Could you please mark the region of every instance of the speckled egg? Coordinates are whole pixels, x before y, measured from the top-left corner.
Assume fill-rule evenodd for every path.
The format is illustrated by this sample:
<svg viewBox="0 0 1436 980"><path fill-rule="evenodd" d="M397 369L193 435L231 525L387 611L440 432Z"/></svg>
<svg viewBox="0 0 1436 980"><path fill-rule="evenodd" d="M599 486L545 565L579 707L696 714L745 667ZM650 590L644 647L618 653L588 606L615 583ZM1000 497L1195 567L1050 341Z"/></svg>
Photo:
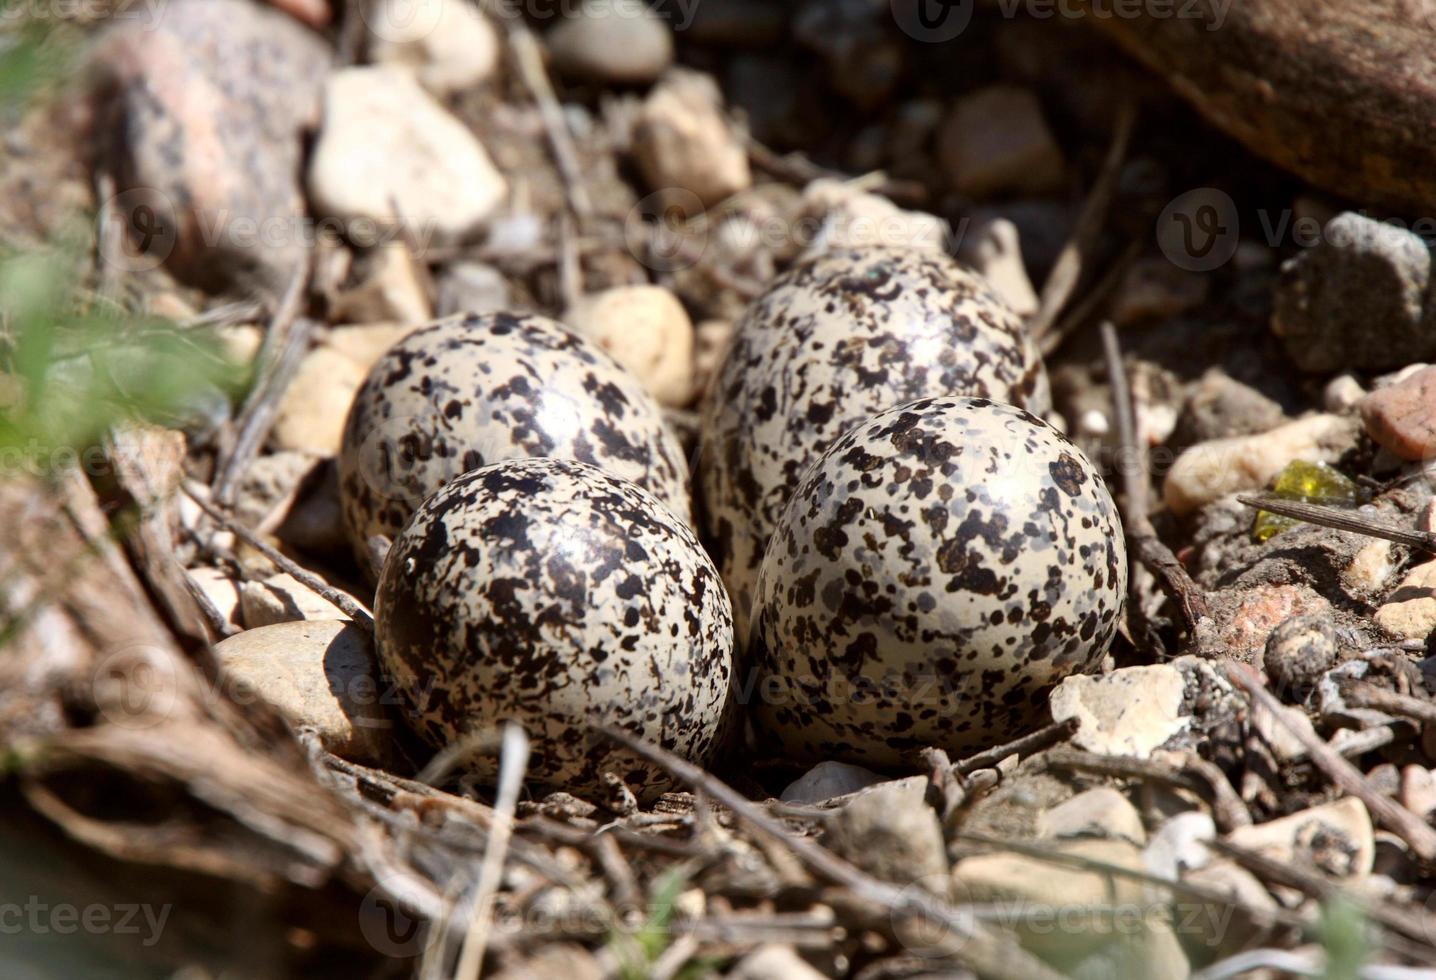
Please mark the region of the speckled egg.
<svg viewBox="0 0 1436 980"><path fill-rule="evenodd" d="M1014 738L1042 720L1048 690L1064 676L1095 667L1113 639L1126 589L1127 565L1121 522L1105 482L1082 452L1048 424L1022 409L988 400L957 397L921 400L880 414L841 437L800 481L764 556L758 586L751 655L764 678L755 714L759 727L796 759L844 759L879 766L911 761L923 745L967 752Z"/></svg>
<svg viewBox="0 0 1436 980"><path fill-rule="evenodd" d="M815 459L844 431L881 411L923 397L959 394L991 398L1042 413L1050 407L1047 380L1039 354L1027 339L1020 320L977 275L941 254L923 250L884 247L835 250L799 264L781 277L747 309L703 407L700 476L705 509L705 530L732 598L740 637L745 636L757 572L768 540L796 483Z"/></svg>
<svg viewBox="0 0 1436 980"><path fill-rule="evenodd" d="M519 722L536 742L528 776L538 784L583 794L599 792L601 773L614 771L643 799L673 788L668 779L591 730L595 722L620 726L694 761L703 761L715 746L724 720L732 671L733 636L730 604L717 573L688 526L649 493L592 466L563 459L508 460L461 475L421 505L395 541L380 576L375 608L377 656L415 732L436 748L507 718ZM474 759L479 776L494 777L492 757Z"/></svg>
<svg viewBox="0 0 1436 980"><path fill-rule="evenodd" d="M411 332L376 363L352 403L338 460L343 520L356 550L362 554L371 535L395 536L423 499L463 472L506 459L533 457L566 458L586 462L647 489L684 521L692 521L687 466L681 447L663 421L660 407L633 377L597 346L554 321L537 315L495 313L447 318Z"/></svg>

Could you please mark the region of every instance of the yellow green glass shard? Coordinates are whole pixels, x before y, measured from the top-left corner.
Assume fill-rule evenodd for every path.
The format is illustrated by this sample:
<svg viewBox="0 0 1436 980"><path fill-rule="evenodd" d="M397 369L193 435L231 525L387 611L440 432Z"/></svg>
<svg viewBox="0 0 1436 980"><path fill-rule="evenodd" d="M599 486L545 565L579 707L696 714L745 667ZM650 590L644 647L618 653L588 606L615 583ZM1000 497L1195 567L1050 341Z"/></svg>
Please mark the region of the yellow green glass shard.
<svg viewBox="0 0 1436 980"><path fill-rule="evenodd" d="M1328 506L1356 506L1362 502L1362 494L1358 485L1328 464L1293 460L1279 473L1271 492L1277 497ZM1262 510L1257 513L1252 530L1257 541L1264 542L1302 522Z"/></svg>

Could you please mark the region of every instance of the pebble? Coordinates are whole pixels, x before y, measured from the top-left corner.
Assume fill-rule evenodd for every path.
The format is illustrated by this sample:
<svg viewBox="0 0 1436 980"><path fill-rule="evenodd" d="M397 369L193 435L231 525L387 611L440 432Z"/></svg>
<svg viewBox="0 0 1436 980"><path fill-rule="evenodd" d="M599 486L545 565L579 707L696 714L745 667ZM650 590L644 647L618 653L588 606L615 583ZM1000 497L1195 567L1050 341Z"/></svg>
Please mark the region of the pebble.
<svg viewBox="0 0 1436 980"><path fill-rule="evenodd" d="M1359 403L1359 411L1367 432L1377 443L1405 460L1424 460L1436 455L1436 366L1423 368L1405 379L1370 393Z"/></svg>
<svg viewBox="0 0 1436 980"><path fill-rule="evenodd" d="M276 448L283 450L300 450L323 456L333 456L338 452L350 404L372 365L395 343L414 328L414 324L373 324L338 328L331 331L325 342L309 352L301 362L294 378L279 403L271 441Z"/></svg>
<svg viewBox="0 0 1436 980"><path fill-rule="evenodd" d="M769 944L758 947L743 957L726 974L727 980L822 980L825 975L819 972L799 956L792 947L773 944Z"/></svg>
<svg viewBox="0 0 1436 980"><path fill-rule="evenodd" d="M1206 275L1185 270L1162 257L1144 257L1132 263L1118 286L1113 299L1111 316L1118 325L1130 325L1172 318L1200 306L1207 299L1209 279Z"/></svg>
<svg viewBox="0 0 1436 980"><path fill-rule="evenodd" d="M1184 882L1232 898L1247 908L1274 913L1278 910L1277 902L1263 884L1253 874L1230 859L1219 856L1205 866L1192 870L1181 877ZM1211 904L1187 916L1186 921L1195 932L1185 934L1190 942L1225 956L1250 946L1254 938L1262 933L1265 927L1253 924L1247 916L1233 915L1231 906Z"/></svg>
<svg viewBox="0 0 1436 980"><path fill-rule="evenodd" d="M485 263L464 261L454 263L444 268L437 278L437 316L442 317L470 313L487 313L511 308L511 294L508 281L498 269Z"/></svg>
<svg viewBox="0 0 1436 980"><path fill-rule="evenodd" d="M241 476L235 503L236 516L242 523L263 533L271 527L279 515L293 503L299 487L321 458L317 454L300 450L282 450L264 454L254 459Z"/></svg>
<svg viewBox="0 0 1436 980"><path fill-rule="evenodd" d="M545 40L555 69L564 76L617 84L645 84L657 79L672 63L674 52L673 34L669 25L640 0L586 0L574 14L548 31Z"/></svg>
<svg viewBox="0 0 1436 980"><path fill-rule="evenodd" d="M1410 764L1401 769L1400 802L1420 819L1429 822L1433 814L1436 814L1436 775L1429 769L1418 765Z"/></svg>
<svg viewBox="0 0 1436 980"><path fill-rule="evenodd" d="M240 609L240 595L238 583L225 571L214 567L197 567L188 570L187 574L196 586L208 599L228 625L237 629L242 628L243 621Z"/></svg>
<svg viewBox="0 0 1436 980"><path fill-rule="evenodd" d="M492 76L499 62L500 43L497 31L477 5L469 0L380 0L365 17L371 35L369 53L373 61L404 67L413 72L421 85L438 96L445 96L478 86Z"/></svg>
<svg viewBox="0 0 1436 980"><path fill-rule="evenodd" d="M783 790L779 798L783 803L812 804L848 794L884 781L883 777L863 767L836 761L825 761L817 764Z"/></svg>
<svg viewBox="0 0 1436 980"><path fill-rule="evenodd" d="M752 185L747 150L722 113L721 94L710 76L688 70L675 70L653 89L642 106L633 136L633 152L638 166L651 190L672 195L676 189L691 193L707 208Z"/></svg>
<svg viewBox="0 0 1436 980"><path fill-rule="evenodd" d="M694 328L681 302L667 289L650 284L616 287L584 297L563 315L565 324L591 339L637 377L646 389L663 405L680 408L692 401L694 394Z"/></svg>
<svg viewBox="0 0 1436 980"><path fill-rule="evenodd" d="M1327 372L1354 369L1389 369L1436 356L1435 310L1422 309L1430 278L1431 253L1417 234L1347 211L1328 221L1318 242L1284 264L1274 303L1271 324L1273 332L1283 339L1290 358L1302 371Z"/></svg>
<svg viewBox="0 0 1436 980"><path fill-rule="evenodd" d="M803 190L799 222L814 220L820 222L816 233L802 255L807 257L829 250L851 247L896 246L945 251L950 229L945 221L931 214L901 209L887 198L860 190L848 182L827 178L812 180Z"/></svg>
<svg viewBox="0 0 1436 980"><path fill-rule="evenodd" d="M1188 729L1191 719L1181 714L1185 684L1181 671L1167 664L1123 668L1102 676L1075 675L1065 678L1051 694L1050 705L1054 721L1061 722L1073 717L1079 719L1080 727L1071 740L1076 747L1103 754L1146 757L1170 738Z"/></svg>
<svg viewBox="0 0 1436 980"><path fill-rule="evenodd" d="M383 765L393 764L393 729L384 706L383 690L375 666L370 637L347 621L288 622L246 630L217 644L213 650L242 704L246 697L259 697L278 708L297 729L314 730L324 748L344 758L363 763Z"/></svg>
<svg viewBox="0 0 1436 980"><path fill-rule="evenodd" d="M1331 613L1317 613L1294 616L1283 621L1271 633L1265 645L1265 668L1275 687L1275 692L1285 700L1300 700L1315 687L1321 676L1335 664L1337 653L1335 626Z"/></svg>
<svg viewBox="0 0 1436 980"><path fill-rule="evenodd" d="M1436 628L1436 561L1428 561L1411 569L1393 592L1374 614L1374 622L1394 637L1425 640Z"/></svg>
<svg viewBox="0 0 1436 980"><path fill-rule="evenodd" d="M257 290L274 297L283 292L306 248L304 199L295 177L301 170L303 132L318 119L321 87L333 57L324 39L281 12L243 0L175 0L152 25L147 18L119 18L97 38L90 65L106 104L98 106L97 130L105 134L118 195L114 205L138 234L151 238L150 252L138 258L144 268L165 261L179 278L203 288Z"/></svg>
<svg viewBox="0 0 1436 980"><path fill-rule="evenodd" d="M1098 787L1081 793L1040 814L1037 821L1037 835L1046 838L1101 837L1124 839L1140 846L1146 843L1146 833L1140 815L1124 794L1110 787Z"/></svg>
<svg viewBox="0 0 1436 980"><path fill-rule="evenodd" d="M1169 880L1175 880L1186 871L1203 867L1210 861L1211 852L1204 844L1217 838L1214 820L1207 812L1194 810L1175 815L1163 822L1144 851L1143 858L1147 871Z"/></svg>
<svg viewBox="0 0 1436 980"><path fill-rule="evenodd" d="M1364 597L1373 596L1383 591L1395 568L1392 543L1386 540L1374 539L1361 546L1341 574L1343 584L1350 590Z"/></svg>
<svg viewBox="0 0 1436 980"><path fill-rule="evenodd" d="M386 227L400 222L423 243L436 234L444 238L460 238L478 229L507 195L507 183L474 135L419 85L406 70L389 66L347 68L333 73L326 86L322 127L309 166L308 185L314 209L323 215L353 221L364 219Z"/></svg>
<svg viewBox="0 0 1436 980"><path fill-rule="evenodd" d="M303 492L283 514L273 533L284 544L296 549L323 555L343 555L347 558L353 555L342 525L337 469L332 459L324 459L315 478L306 482Z"/></svg>
<svg viewBox="0 0 1436 980"><path fill-rule="evenodd" d="M1285 421L1284 412L1278 403L1253 387L1233 378L1220 368L1209 368L1190 389L1178 421L1182 440L1189 443L1200 443L1212 440L1263 433L1273 430Z"/></svg>
<svg viewBox="0 0 1436 980"><path fill-rule="evenodd" d="M978 221L971 224L959 247L958 257L981 273L995 291L1018 316L1029 317L1039 310L1039 299L1024 264L1018 227L1010 220L998 217Z"/></svg>
<svg viewBox="0 0 1436 980"><path fill-rule="evenodd" d="M1147 922L1135 931L1119 931L1111 941L1074 963L1060 962L1065 975L1073 980L1110 980L1114 977L1140 977L1144 980L1186 980L1191 974L1191 967L1181 943L1170 925L1160 920Z"/></svg>
<svg viewBox="0 0 1436 980"><path fill-rule="evenodd" d="M1292 728L1315 739L1316 733L1312 722L1304 710L1291 705L1281 705L1279 711L1274 712L1253 703L1250 716L1252 728L1265 743L1279 762L1293 762L1304 758L1309 754L1306 746Z"/></svg>
<svg viewBox="0 0 1436 980"><path fill-rule="evenodd" d="M1238 828L1226 836L1226 841L1236 846L1255 850L1267 857L1285 864L1294 864L1322 871L1337 877L1352 877L1368 874L1372 868L1375 844L1370 816L1361 801L1353 797L1347 797L1335 802L1315 807L1261 824Z"/></svg>
<svg viewBox="0 0 1436 980"><path fill-rule="evenodd" d="M347 620L347 616L334 605L286 573L273 576L260 582L243 582L240 587L240 603L244 622L249 629L296 621Z"/></svg>
<svg viewBox="0 0 1436 980"><path fill-rule="evenodd" d="M828 844L837 853L881 880L900 885L919 883L927 887L946 879L949 868L941 826L935 811L925 802L926 780L906 780L876 786L845 805L831 819L828 829Z"/></svg>
<svg viewBox="0 0 1436 980"><path fill-rule="evenodd" d="M432 317L429 297L418 265L407 247L401 243L394 243L372 250L361 257L354 275L356 282L343 288L331 301L328 315L332 321L351 324L394 322L416 325L426 322Z"/></svg>
<svg viewBox="0 0 1436 980"><path fill-rule="evenodd" d="M1269 635L1280 623L1295 615L1321 613L1330 610L1330 602L1306 585L1301 583L1273 585L1263 583L1237 587L1210 594L1213 619L1214 640L1224 648L1226 655L1254 663L1262 653Z"/></svg>
<svg viewBox="0 0 1436 980"><path fill-rule="evenodd" d="M938 157L953 186L961 193L980 200L1006 193L1038 195L1062 190L1064 179L1064 156L1045 122L1039 101L1031 91L1018 87L997 84L958 99L941 128L938 138Z"/></svg>
<svg viewBox="0 0 1436 980"><path fill-rule="evenodd" d="M1164 485L1164 498L1169 508L1178 516L1185 516L1231 493L1263 489L1290 461L1333 462L1354 445L1357 435L1357 422L1349 417L1327 414L1314 414L1259 434L1212 440L1190 447L1179 456L1168 473Z"/></svg>
<svg viewBox="0 0 1436 980"><path fill-rule="evenodd" d="M1323 389L1323 407L1328 412L1343 414L1356 410L1368 393L1355 376L1349 372L1340 374L1327 383Z"/></svg>

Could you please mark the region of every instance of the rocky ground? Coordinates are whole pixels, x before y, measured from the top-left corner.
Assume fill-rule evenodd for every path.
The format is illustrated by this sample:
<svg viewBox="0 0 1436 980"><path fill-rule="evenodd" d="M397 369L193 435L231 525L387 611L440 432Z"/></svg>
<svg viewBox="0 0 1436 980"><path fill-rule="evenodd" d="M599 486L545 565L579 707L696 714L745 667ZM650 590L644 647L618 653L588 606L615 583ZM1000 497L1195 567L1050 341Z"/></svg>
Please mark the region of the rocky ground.
<svg viewBox="0 0 1436 980"><path fill-rule="evenodd" d="M845 0L476 5L460 0L175 0L167 5L22 3L0 32L0 102L0 310L6 322L0 552L6 656L0 664L7 877L34 924L15 938L20 976L668 977L1416 977L1436 967L1436 658L1436 502L1436 320L1427 151L1401 142L1436 119L1436 97L1362 54L1430 49L1431 22L1361 2L1369 35L1339 15L1267 0L1193 35L1100 16L1102 4L1074 3L1060 17L1002 4L955 5L962 23L935 27L906 4ZM373 664L366 584L341 525L336 462L346 411L372 364L415 326L458 311L527 310L558 317L604 347L643 383L691 453L698 404L746 304L793 261L842 245L948 250L987 277L1046 355L1058 426L1087 451L1120 496L1133 564L1125 623L1100 672L1067 678L1050 695L1051 723L962 760L933 749L899 772L829 761L808 769L744 744L706 770L650 754L689 788L642 808L620 784L604 799L496 793L404 732ZM1246 108L1262 77L1210 69L1252 57L1251 35L1270 45L1267 114ZM1353 104L1425 125L1373 124L1369 148L1346 132ZM1284 525L1241 499L1266 492L1310 508ZM65 933L52 916L60 905L105 910L105 924ZM168 910L164 928L119 929L116 909ZM512 732L479 748L511 763L523 750ZM1170 88L1142 64L1202 70ZM1331 147L1304 153L1296 138L1325 123Z"/></svg>

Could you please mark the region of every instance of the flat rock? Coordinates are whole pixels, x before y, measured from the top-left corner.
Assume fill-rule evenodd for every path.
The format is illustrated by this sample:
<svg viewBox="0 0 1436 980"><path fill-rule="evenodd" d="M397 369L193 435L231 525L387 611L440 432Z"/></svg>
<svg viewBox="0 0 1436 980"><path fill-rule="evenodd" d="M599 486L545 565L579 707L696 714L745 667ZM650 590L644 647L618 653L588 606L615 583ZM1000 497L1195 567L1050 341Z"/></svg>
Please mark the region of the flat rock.
<svg viewBox="0 0 1436 980"><path fill-rule="evenodd" d="M1045 121L1037 97L1025 88L997 84L958 99L939 133L938 155L952 185L960 192L980 200L1003 193L1040 195L1062 189L1065 167L1062 153Z"/></svg>
<svg viewBox="0 0 1436 980"><path fill-rule="evenodd" d="M883 777L863 767L836 761L825 761L817 764L783 790L779 798L784 802L798 804L811 804L846 795L884 781Z"/></svg>
<svg viewBox="0 0 1436 980"><path fill-rule="evenodd" d="M559 23L546 34L545 40L555 68L563 76L620 84L639 84L653 81L673 62L674 47L672 28L641 0L585 0L573 16Z"/></svg>
<svg viewBox="0 0 1436 980"><path fill-rule="evenodd" d="M284 623L246 630L215 645L214 652L238 700L257 696L278 708L297 729L313 730L326 750L355 761L383 765L392 762L393 725L386 712L368 635L345 620Z"/></svg>
<svg viewBox="0 0 1436 980"><path fill-rule="evenodd" d="M331 299L329 314L331 320L347 324L363 324L393 322L417 326L432 320L432 310L419 265L403 243L395 242L373 249L362 255L351 275L351 282L342 287Z"/></svg>
<svg viewBox="0 0 1436 980"><path fill-rule="evenodd" d="M1190 447L1176 459L1164 482L1164 500L1178 516L1186 515L1231 493L1263 489L1289 463L1295 460L1310 462L1333 462L1355 444L1359 424L1350 417L1322 413L1295 420L1260 434L1213 440Z"/></svg>
<svg viewBox="0 0 1436 980"><path fill-rule="evenodd" d="M240 601L244 621L249 629L295 621L345 620L349 617L328 601L287 574L280 574L258 582L245 582L240 587Z"/></svg>
<svg viewBox="0 0 1436 980"><path fill-rule="evenodd" d="M682 303L667 289L650 285L618 286L584 297L563 315L564 322L594 341L637 377L648 391L663 405L681 407L692 401L694 394L694 328Z"/></svg>
<svg viewBox="0 0 1436 980"><path fill-rule="evenodd" d="M1262 824L1239 828L1227 835L1226 840L1234 845L1255 850L1274 860L1315 868L1338 877L1362 876L1371 872L1375 846L1371 819L1363 803L1354 797L1347 797L1336 802L1315 807Z"/></svg>
<svg viewBox="0 0 1436 980"><path fill-rule="evenodd" d="M99 35L89 62L100 101L97 131L109 137L101 145L116 183L115 210L129 223L138 252L103 256L127 268L150 268L165 261L178 278L207 289L282 293L308 246L304 201L299 184L304 132L318 120L321 86L333 60L329 46L321 37L282 12L244 0L174 0L152 25L147 18L119 18Z"/></svg>
<svg viewBox="0 0 1436 980"><path fill-rule="evenodd" d="M687 70L674 70L651 92L641 108L633 139L633 151L638 167L651 190L671 196L677 190L693 195L703 207L711 207L752 184L747 149L723 116L721 94L710 76Z"/></svg>
<svg viewBox="0 0 1436 980"><path fill-rule="evenodd" d="M426 89L441 96L459 92L480 85L493 74L499 62L500 43L497 31L478 5L467 0L382 0L370 8L365 18L371 36L370 54L374 61L408 68Z"/></svg>
<svg viewBox="0 0 1436 980"><path fill-rule="evenodd" d="M746 955L734 965L726 975L731 980L821 980L824 976L799 956L792 947L770 944L759 947Z"/></svg>
<svg viewBox="0 0 1436 980"><path fill-rule="evenodd" d="M1428 561L1411 569L1374 615L1375 623L1392 636L1412 639L1426 639L1436 628L1436 561Z"/></svg>
<svg viewBox="0 0 1436 980"><path fill-rule="evenodd" d="M925 801L925 780L881 784L869 789L842 807L830 820L827 842L833 850L878 878L899 885L916 883L939 890L949 870L942 831L937 815Z"/></svg>
<svg viewBox="0 0 1436 980"><path fill-rule="evenodd" d="M1431 253L1418 234L1347 211L1328 221L1317 243L1284 264L1275 299L1271 323L1273 331L1282 339L1293 362L1304 371L1323 372L1354 369L1389 369L1436 356L1436 332L1431 329L1431 316L1424 308L1431 270Z"/></svg>
<svg viewBox="0 0 1436 980"><path fill-rule="evenodd" d="M1109 787L1098 787L1081 793L1041 814L1037 822L1038 836L1050 838L1086 837L1107 837L1127 840L1138 845L1146 844L1146 832L1140 816L1135 808L1121 792Z"/></svg>
<svg viewBox="0 0 1436 980"><path fill-rule="evenodd" d="M1180 671L1168 664L1123 668L1103 676L1074 675L1064 679L1050 695L1050 705L1054 721L1078 718L1080 726L1070 741L1077 747L1104 754L1145 757L1172 737L1187 730L1191 719L1181 714L1185 681Z"/></svg>
<svg viewBox="0 0 1436 980"><path fill-rule="evenodd" d="M1396 383L1372 392L1360 402L1359 411L1367 432L1378 443L1402 459L1411 460L1429 459L1436 454L1436 366L1424 368Z"/></svg>
<svg viewBox="0 0 1436 980"><path fill-rule="evenodd" d="M323 215L347 220L366 219L384 227L402 223L421 243L436 235L445 239L459 239L479 229L507 194L507 183L473 133L424 90L406 70L390 66L346 68L332 73L325 87L323 121L310 164L307 182L313 206Z"/></svg>

